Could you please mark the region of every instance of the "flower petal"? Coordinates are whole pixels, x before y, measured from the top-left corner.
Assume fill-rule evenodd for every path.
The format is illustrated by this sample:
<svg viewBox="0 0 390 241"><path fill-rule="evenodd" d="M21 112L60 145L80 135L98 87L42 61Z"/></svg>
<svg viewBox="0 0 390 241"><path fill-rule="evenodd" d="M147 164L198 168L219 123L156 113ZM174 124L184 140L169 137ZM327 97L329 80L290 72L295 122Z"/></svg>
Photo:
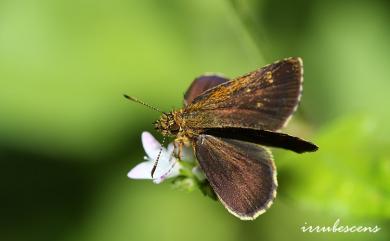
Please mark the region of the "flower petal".
<svg viewBox="0 0 390 241"><path fill-rule="evenodd" d="M152 179L154 183L160 183L166 179L179 175L179 170L181 166L177 159L173 157L172 152L168 152L163 150L160 156L160 158L153 176L153 178L151 177L151 173L155 160L150 160L142 162L137 165L128 173L128 177L132 179Z"/></svg>
<svg viewBox="0 0 390 241"><path fill-rule="evenodd" d="M167 147L167 152L169 153L173 153L173 152L175 148L174 149L174 144L173 143L169 143Z"/></svg>
<svg viewBox="0 0 390 241"><path fill-rule="evenodd" d="M171 171L172 167L172 165L176 163L177 161L173 156L172 152L168 152L164 150L163 150L158 161L158 162L154 175L156 177L160 177L164 176L169 172ZM153 161L154 163L154 160Z"/></svg>
<svg viewBox="0 0 390 241"><path fill-rule="evenodd" d="M157 184L158 184L165 180L166 179L179 175L180 163L175 160L167 170L161 175L156 175L154 179L153 177L153 182Z"/></svg>
<svg viewBox="0 0 390 241"><path fill-rule="evenodd" d="M128 177L134 179L152 179L154 183L160 183L166 179L179 175L179 171L182 167L174 155L174 146L171 142L167 148L162 148L160 143L148 132L143 132L141 137L143 146L147 155L147 161L141 163L136 166L128 173ZM161 149L161 154L159 158L153 178L151 176L151 172L154 164L159 154Z"/></svg>
<svg viewBox="0 0 390 241"><path fill-rule="evenodd" d="M149 161L145 161L147 162L142 162L137 165L132 169L129 172L127 176L132 179L152 179L151 175L151 171L153 166L153 162Z"/></svg>
<svg viewBox="0 0 390 241"><path fill-rule="evenodd" d="M195 161L194 156L193 149L190 147L183 146L182 151L181 157L183 161L189 162L193 162Z"/></svg>
<svg viewBox="0 0 390 241"><path fill-rule="evenodd" d="M204 173L200 167L198 166L197 166L193 168L192 171L192 172L196 177L199 181L203 181L207 178L206 177Z"/></svg>
<svg viewBox="0 0 390 241"><path fill-rule="evenodd" d="M193 149L189 146L187 146L183 145L181 151L181 161L192 162L194 162L194 158ZM175 150L173 143L170 143L168 146L168 152L172 151L173 152L175 153L175 156L178 156L179 152L179 148L176 148Z"/></svg>
<svg viewBox="0 0 390 241"><path fill-rule="evenodd" d="M180 163L180 161L179 163L176 159L175 161L176 161L173 167L168 174L167 177L168 178L174 177L179 175L180 174L180 170L182 167Z"/></svg>
<svg viewBox="0 0 390 241"><path fill-rule="evenodd" d="M156 159L160 150L161 146L161 144L155 139L151 133L145 131L145 132L142 133L141 138L143 146L144 149L147 155L150 159Z"/></svg>

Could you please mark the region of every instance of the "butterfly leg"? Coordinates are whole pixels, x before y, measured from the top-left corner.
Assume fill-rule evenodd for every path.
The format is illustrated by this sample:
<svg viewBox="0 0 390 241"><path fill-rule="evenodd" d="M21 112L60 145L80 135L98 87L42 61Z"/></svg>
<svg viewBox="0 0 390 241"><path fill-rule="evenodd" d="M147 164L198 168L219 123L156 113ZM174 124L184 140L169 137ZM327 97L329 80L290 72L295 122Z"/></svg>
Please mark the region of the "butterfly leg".
<svg viewBox="0 0 390 241"><path fill-rule="evenodd" d="M182 160L182 153L183 143L181 139L177 138L173 143L174 143L174 154L176 158L180 161Z"/></svg>

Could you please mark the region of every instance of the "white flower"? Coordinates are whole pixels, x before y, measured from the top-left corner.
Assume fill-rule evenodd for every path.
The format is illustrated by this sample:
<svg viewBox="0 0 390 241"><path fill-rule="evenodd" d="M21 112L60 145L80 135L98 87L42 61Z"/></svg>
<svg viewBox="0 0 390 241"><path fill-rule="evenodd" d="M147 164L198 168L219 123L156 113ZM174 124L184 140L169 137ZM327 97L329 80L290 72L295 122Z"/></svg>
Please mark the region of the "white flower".
<svg viewBox="0 0 390 241"><path fill-rule="evenodd" d="M151 173L155 161L161 148L161 144L148 132L143 132L141 138L144 149L147 155L143 158L147 161L142 162L137 165L128 173L128 177L132 179L152 179L156 184L160 183L166 179L178 176L181 165L178 160L174 157L173 153L174 149L174 144L170 143L167 148L162 148L161 154L156 169L152 178Z"/></svg>
<svg viewBox="0 0 390 241"><path fill-rule="evenodd" d="M206 176L205 175L199 166L195 166L192 168L192 172L197 179L202 182L206 180Z"/></svg>

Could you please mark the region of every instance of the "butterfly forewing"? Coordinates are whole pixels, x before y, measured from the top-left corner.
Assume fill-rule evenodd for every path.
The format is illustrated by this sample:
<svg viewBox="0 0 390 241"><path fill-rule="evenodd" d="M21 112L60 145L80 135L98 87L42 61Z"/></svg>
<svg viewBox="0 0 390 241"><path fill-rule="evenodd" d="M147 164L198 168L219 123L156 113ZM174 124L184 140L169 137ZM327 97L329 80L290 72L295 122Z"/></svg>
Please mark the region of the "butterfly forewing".
<svg viewBox="0 0 390 241"><path fill-rule="evenodd" d="M195 98L183 111L183 118L188 128L198 129L228 127L235 127L270 130L277 130L283 127L296 108L300 98L303 77L302 70L302 62L300 58L289 58L269 65L243 76L221 84L204 92L203 94Z"/></svg>
<svg viewBox="0 0 390 241"><path fill-rule="evenodd" d="M220 138L208 135L200 135L195 144L196 155L200 165L213 189L218 196L220 200L231 213L242 219L253 219L265 211L271 204L276 195L276 189L277 185L276 178L276 172L271 153L265 148L255 144L230 139Z"/></svg>
<svg viewBox="0 0 390 241"><path fill-rule="evenodd" d="M229 81L229 79L216 75L202 75L194 80L184 96L184 104L186 105L190 103L197 97L205 91L225 82Z"/></svg>

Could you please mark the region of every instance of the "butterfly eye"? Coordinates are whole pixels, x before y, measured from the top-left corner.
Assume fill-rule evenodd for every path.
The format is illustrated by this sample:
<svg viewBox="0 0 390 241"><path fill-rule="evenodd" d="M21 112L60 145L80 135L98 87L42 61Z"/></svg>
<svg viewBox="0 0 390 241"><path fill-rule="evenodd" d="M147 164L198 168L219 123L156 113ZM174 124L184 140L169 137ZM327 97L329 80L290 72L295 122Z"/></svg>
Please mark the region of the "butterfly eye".
<svg viewBox="0 0 390 241"><path fill-rule="evenodd" d="M178 125L172 125L174 126L170 126L169 131L169 133L173 135L177 135L179 133L180 129Z"/></svg>

